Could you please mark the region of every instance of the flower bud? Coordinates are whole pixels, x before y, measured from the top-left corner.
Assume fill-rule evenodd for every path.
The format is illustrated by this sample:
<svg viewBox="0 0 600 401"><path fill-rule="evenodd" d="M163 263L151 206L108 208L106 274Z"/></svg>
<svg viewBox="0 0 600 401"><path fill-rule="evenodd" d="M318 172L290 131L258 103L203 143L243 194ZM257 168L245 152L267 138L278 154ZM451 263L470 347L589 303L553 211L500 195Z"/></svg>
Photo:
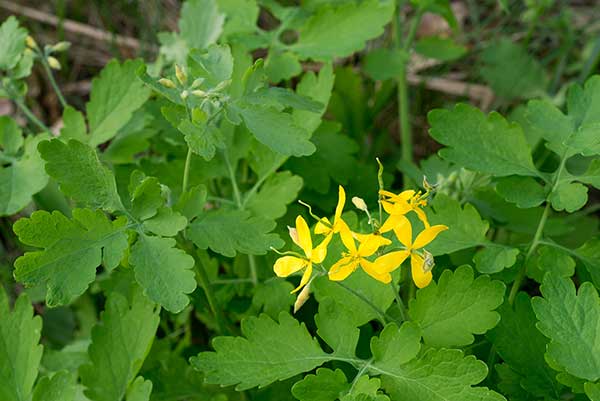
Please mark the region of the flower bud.
<svg viewBox="0 0 600 401"><path fill-rule="evenodd" d="M51 68L55 70L60 70L61 68L60 62L54 57L52 56L48 56L47 59L48 64L50 67Z"/></svg>
<svg viewBox="0 0 600 401"><path fill-rule="evenodd" d="M187 76L183 70L179 65L176 65L175 68L176 72L176 76L180 84L184 86L187 81Z"/></svg>
<svg viewBox="0 0 600 401"><path fill-rule="evenodd" d="M158 82L163 86L167 88L176 88L176 87L175 83L171 80L167 78L160 78Z"/></svg>
<svg viewBox="0 0 600 401"><path fill-rule="evenodd" d="M181 92L180 96L182 100L188 99L186 98L189 96L189 92L186 90L185 90Z"/></svg>
<svg viewBox="0 0 600 401"><path fill-rule="evenodd" d="M197 97L202 97L202 98L207 96L207 93L204 91L199 89L191 91L191 94Z"/></svg>
<svg viewBox="0 0 600 401"><path fill-rule="evenodd" d="M214 91L220 91L226 88L231 84L231 80L229 79L224 81L223 81L218 84L214 89Z"/></svg>
<svg viewBox="0 0 600 401"><path fill-rule="evenodd" d="M35 49L38 47L36 42L32 36L28 35L26 38L26 46L30 48L31 49Z"/></svg>
<svg viewBox="0 0 600 401"><path fill-rule="evenodd" d="M71 45L70 42L64 41L62 41L57 43L51 47L51 50L55 52L63 52L69 49Z"/></svg>
<svg viewBox="0 0 600 401"><path fill-rule="evenodd" d="M294 304L294 308L293 313L295 314L306 302L309 299L310 295L310 290L311 282L309 282L301 291L297 297L297 298Z"/></svg>
<svg viewBox="0 0 600 401"><path fill-rule="evenodd" d="M365 202L362 198L356 196L352 198L352 202L356 208L363 211L368 212L368 208Z"/></svg>
<svg viewBox="0 0 600 401"><path fill-rule="evenodd" d="M299 241L299 239L298 234L296 228L289 226L288 225L288 230L290 238L295 242L293 243L298 243Z"/></svg>
<svg viewBox="0 0 600 401"><path fill-rule="evenodd" d="M205 80L205 79L201 77L194 80L191 86L191 89L196 89L200 87Z"/></svg>

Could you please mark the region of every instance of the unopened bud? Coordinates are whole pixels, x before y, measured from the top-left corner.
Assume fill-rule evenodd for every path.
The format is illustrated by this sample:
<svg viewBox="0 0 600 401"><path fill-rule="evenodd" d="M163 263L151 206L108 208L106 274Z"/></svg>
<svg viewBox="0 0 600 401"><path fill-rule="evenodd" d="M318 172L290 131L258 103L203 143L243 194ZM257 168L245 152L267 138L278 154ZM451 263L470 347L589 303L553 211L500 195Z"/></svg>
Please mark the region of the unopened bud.
<svg viewBox="0 0 600 401"><path fill-rule="evenodd" d="M198 78L194 80L191 86L191 89L195 89L200 87L205 80L204 78Z"/></svg>
<svg viewBox="0 0 600 401"><path fill-rule="evenodd" d="M187 81L187 76L183 70L179 65L177 65L175 66L176 76L181 85L184 85Z"/></svg>
<svg viewBox="0 0 600 401"><path fill-rule="evenodd" d="M61 41L52 46L51 50L55 52L63 52L69 49L71 45L70 42L65 41Z"/></svg>
<svg viewBox="0 0 600 401"><path fill-rule="evenodd" d="M298 233L297 232L296 228L289 226L288 225L288 230L290 238L292 239L294 243L298 243L299 241Z"/></svg>
<svg viewBox="0 0 600 401"><path fill-rule="evenodd" d="M226 88L231 84L231 79L220 82L214 89L216 91L220 91Z"/></svg>
<svg viewBox="0 0 600 401"><path fill-rule="evenodd" d="M368 208L365 202L362 198L356 196L352 198L352 202L356 208L363 211L368 212Z"/></svg>
<svg viewBox="0 0 600 401"><path fill-rule="evenodd" d="M207 93L205 91L198 89L192 91L191 94L197 97L206 97Z"/></svg>
<svg viewBox="0 0 600 401"><path fill-rule="evenodd" d="M181 92L180 96L182 100L188 99L186 98L189 96L189 92L186 90L185 90Z"/></svg>
<svg viewBox="0 0 600 401"><path fill-rule="evenodd" d="M424 262L423 263L423 267L422 267L424 272L430 272L433 268L435 264L434 262L434 258L432 254L426 250L423 250L423 258Z"/></svg>
<svg viewBox="0 0 600 401"><path fill-rule="evenodd" d="M60 62L54 57L52 56L48 56L47 59L48 64L50 67L51 68L56 70L60 70L61 68Z"/></svg>
<svg viewBox="0 0 600 401"><path fill-rule="evenodd" d="M167 88L176 88L176 87L175 83L171 80L167 78L160 78L158 82L163 86Z"/></svg>
<svg viewBox="0 0 600 401"><path fill-rule="evenodd" d="M293 313L295 314L306 302L309 299L310 295L310 290L311 282L309 282L301 291L298 295L296 300L294 304L294 308Z"/></svg>
<svg viewBox="0 0 600 401"><path fill-rule="evenodd" d="M32 36L28 35L26 38L26 45L31 49L35 49L38 47L36 42Z"/></svg>

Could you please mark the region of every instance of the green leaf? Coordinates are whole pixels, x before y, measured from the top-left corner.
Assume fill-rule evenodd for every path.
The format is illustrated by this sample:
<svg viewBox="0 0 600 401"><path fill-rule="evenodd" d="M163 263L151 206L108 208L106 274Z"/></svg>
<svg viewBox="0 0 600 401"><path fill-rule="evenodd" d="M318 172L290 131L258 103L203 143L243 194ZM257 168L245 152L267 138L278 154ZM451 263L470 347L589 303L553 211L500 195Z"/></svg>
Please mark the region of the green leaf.
<svg viewBox="0 0 600 401"><path fill-rule="evenodd" d="M536 252L532 258L530 258L527 267L527 275L539 283L543 282L544 275L549 272L564 277L571 277L575 272L575 268L576 264L572 257L565 251L560 249L543 245L537 247Z"/></svg>
<svg viewBox="0 0 600 401"><path fill-rule="evenodd" d="M302 66L296 55L291 52L270 52L265 62L265 70L270 82L276 84L282 81L287 80L298 75L302 72Z"/></svg>
<svg viewBox="0 0 600 401"><path fill-rule="evenodd" d="M333 349L336 356L351 358L355 357L355 351L358 343L360 332L354 322L353 311L348 308L343 304L329 297L320 300L319 305L319 311L315 318L315 322L318 328L318 335Z"/></svg>
<svg viewBox="0 0 600 401"><path fill-rule="evenodd" d="M469 248L476 246L487 244L486 234L489 228L488 221L482 220L476 208L467 203L462 208L458 201L442 193L438 193L435 197L426 211L429 220L431 224L442 224L447 225L449 229L439 234L433 242L427 246L427 250L435 256L446 254Z"/></svg>
<svg viewBox="0 0 600 401"><path fill-rule="evenodd" d="M283 171L275 174L265 181L260 190L253 197L249 198L246 208L251 211L255 216L275 220L285 215L287 209L287 205L294 201L297 197L303 184L303 179L299 176L293 175L288 171Z"/></svg>
<svg viewBox="0 0 600 401"><path fill-rule="evenodd" d="M368 53L364 60L363 68L367 74L375 80L383 80L398 78L402 72L406 67L408 56L406 52L400 49L377 48Z"/></svg>
<svg viewBox="0 0 600 401"><path fill-rule="evenodd" d="M146 102L150 92L137 78L136 71L144 64L139 60L128 60L121 64L114 60L107 64L98 77L93 79L90 100L86 106L90 129L89 144L94 147L107 141L114 137L120 128L128 122L134 112Z"/></svg>
<svg viewBox="0 0 600 401"><path fill-rule="evenodd" d="M43 189L48 184L48 178L43 169L44 163L37 150L37 145L43 140L49 138L45 133L34 136L29 136L23 141L22 131L10 117L0 117L0 215L11 215L17 213L30 203L32 196ZM22 148L22 154L17 156Z"/></svg>
<svg viewBox="0 0 600 401"><path fill-rule="evenodd" d="M215 352L202 352L197 356L190 359L192 366L205 374L207 383L218 384L222 386L236 385L236 390L241 391L257 386L264 387L278 380L284 380L301 373L309 371L331 359L321 348L316 340L310 335L305 326L294 319L289 314L282 312L279 317L279 324L264 314L259 317L251 317L242 321L242 332L245 337L215 337L212 342Z"/></svg>
<svg viewBox="0 0 600 401"><path fill-rule="evenodd" d="M102 264L106 269L111 270L117 266L128 246L127 237L125 232L127 220L123 217L111 222L101 211L94 211L87 209L73 209L73 218L69 219L59 212L36 211L28 218L21 219L15 223L13 229L23 244L44 249L27 252L15 261L15 279L27 286L45 284L47 288L46 301L49 306L68 304L76 297L83 293L96 276L96 268Z"/></svg>
<svg viewBox="0 0 600 401"><path fill-rule="evenodd" d="M282 311L289 312L290 308L295 303L295 297L291 292L294 288L291 283L279 278L272 278L262 283L259 283L256 288L252 300L252 312L256 314L262 310L262 311L273 319L276 319Z"/></svg>
<svg viewBox="0 0 600 401"><path fill-rule="evenodd" d="M188 222L186 218L177 212L174 212L171 208L165 207L161 207L155 216L144 221L142 226L145 231L161 236L172 237L176 235L186 227Z"/></svg>
<svg viewBox="0 0 600 401"><path fill-rule="evenodd" d="M144 294L153 301L159 304L172 313L178 313L188 305L190 299L185 295L192 293L196 287L195 275L192 269L194 265L194 259L183 251L174 247L176 243L174 239L157 237L140 234L137 241L131 248L129 261L134 267L136 279L144 290Z"/></svg>
<svg viewBox="0 0 600 401"><path fill-rule="evenodd" d="M406 322L399 328L394 324L390 324L385 327L378 337L372 337L370 344L373 356L373 365L378 369L385 371L392 370L399 366L407 363L415 358L418 354L421 348L421 331L418 325L412 322Z"/></svg>
<svg viewBox="0 0 600 401"><path fill-rule="evenodd" d="M365 273L360 268L342 282L335 282L330 280L326 277L318 277L314 280L312 285L314 289L317 300L321 303L327 297L331 297L351 310L354 321L354 327L358 327L374 319L378 319L384 323L385 317L380 315L379 311L385 311L390 307L394 300L394 295L389 285L384 284L376 280L372 279ZM331 247L327 253L332 255L336 252L333 252ZM328 263L323 265L329 267ZM365 302L366 298L370 303ZM373 309L374 305L378 310Z"/></svg>
<svg viewBox="0 0 600 401"><path fill-rule="evenodd" d="M178 202L173 208L189 220L190 221L202 213L207 197L207 188L203 185L199 185L191 188L180 196Z"/></svg>
<svg viewBox="0 0 600 401"><path fill-rule="evenodd" d="M542 204L546 198L544 187L531 177L513 176L509 177L504 177L497 180L496 191L508 202L514 203L520 208L529 208L538 206Z"/></svg>
<svg viewBox="0 0 600 401"><path fill-rule="evenodd" d="M548 341L535 327L536 319L531 305L531 301L526 293L520 292L515 299L514 308L506 303L499 309L502 318L497 326L487 334L503 361L520 376L519 381L522 388L538 397L547 397L558 399L560 394L558 384L554 378L555 373L547 364L544 359L544 355Z"/></svg>
<svg viewBox="0 0 600 401"><path fill-rule="evenodd" d="M330 99L334 83L335 77L331 63L326 63L320 70L318 75L311 71L304 74L296 88L296 94L307 97L321 104L320 112L295 109L292 113L296 125L303 127L310 135L318 128L321 123L321 117L325 112Z"/></svg>
<svg viewBox="0 0 600 401"><path fill-rule="evenodd" d="M308 20L304 26L300 29L298 42L288 47L303 59L308 58L318 61L328 61L335 57L345 57L350 55L354 52L364 48L365 42L379 36L384 32L384 28L392 18L395 4L391 1L368 0L358 3L349 2L336 8L329 6L321 7L317 13Z"/></svg>
<svg viewBox="0 0 600 401"><path fill-rule="evenodd" d="M271 247L278 248L282 246L283 242L276 233L268 234L275 226L275 222L258 217L251 217L249 212L237 210L220 210L207 212L199 216L192 222L187 231L187 235L200 249L210 249L225 256L234 257L237 252L254 255L264 255Z"/></svg>
<svg viewBox="0 0 600 401"><path fill-rule="evenodd" d="M591 401L600 401L600 383L596 383L587 382L584 386L585 391L586 395L590 398Z"/></svg>
<svg viewBox="0 0 600 401"><path fill-rule="evenodd" d="M287 161L287 167L304 178L304 186L324 194L330 192L331 182L333 181L340 184L346 185L352 177L354 167L357 162L356 157L359 148L355 141L349 137L340 133L340 124L329 122L324 122L315 132L312 139L317 148L316 152L310 156L299 158L293 158Z"/></svg>
<svg viewBox="0 0 600 401"><path fill-rule="evenodd" d="M310 134L298 125L290 114L281 112L274 108L248 103L242 103L238 110L247 128L255 137L260 142L282 155L305 156L312 154L316 149L313 143L309 141Z"/></svg>
<svg viewBox="0 0 600 401"><path fill-rule="evenodd" d="M144 377L138 376L130 386L127 391L126 400L129 401L149 401L152 390L153 384L150 380L144 380Z"/></svg>
<svg viewBox="0 0 600 401"><path fill-rule="evenodd" d="M9 16L0 26L0 43L2 43L2 48L0 51L0 70L7 70L11 69L17 65L25 48L25 40L27 36L27 30L19 26L19 21L13 16Z"/></svg>
<svg viewBox="0 0 600 401"><path fill-rule="evenodd" d="M67 144L57 139L41 142L38 147L40 154L46 162L46 172L60 184L61 191L75 200L93 208L99 208L111 211L124 209L117 191L115 178L112 172L100 162L95 150L89 146L76 140L70 140Z"/></svg>
<svg viewBox="0 0 600 401"><path fill-rule="evenodd" d="M466 47L457 43L453 39L434 36L428 36L419 40L415 45L415 51L426 57L427 57L442 61L450 61L458 59L464 55L467 51Z"/></svg>
<svg viewBox="0 0 600 401"><path fill-rule="evenodd" d="M412 0L411 2L420 9L421 12L430 12L439 15L444 18L451 28L456 29L458 24L455 17L449 0Z"/></svg>
<svg viewBox="0 0 600 401"><path fill-rule="evenodd" d="M218 0L218 7L227 17L223 29L223 37L235 36L237 34L244 34L256 32L256 25L260 10L256 0Z"/></svg>
<svg viewBox="0 0 600 401"><path fill-rule="evenodd" d="M34 391L32 401L72 401L75 399L76 389L73 375L69 372L63 370L53 375L52 377L46 376L39 380Z"/></svg>
<svg viewBox="0 0 600 401"><path fill-rule="evenodd" d="M467 168L501 177L512 175L537 176L541 175L533 164L530 148L525 138L522 128L517 123L510 123L498 113L492 112L487 116L477 108L464 104L459 104L450 110L435 109L428 114L428 119L431 126L430 133L435 140L449 147L440 150L440 155L445 159Z"/></svg>
<svg viewBox="0 0 600 401"><path fill-rule="evenodd" d="M300 381L295 384L292 388L292 393L299 401L334 401L338 400L341 394L346 392L351 388L343 371L338 368L334 371L324 368L318 368L315 374L308 374Z"/></svg>
<svg viewBox="0 0 600 401"><path fill-rule="evenodd" d="M503 303L505 286L502 282L493 280L486 276L480 276L474 279L473 270L468 266L461 266L454 272L447 270L443 272L437 283L433 282L428 287L418 290L416 298L410 302L409 311L411 318L422 327L424 341L428 345L436 347L452 347L470 345L474 340L473 334L483 334L495 326L500 319L500 315L494 310Z"/></svg>
<svg viewBox="0 0 600 401"><path fill-rule="evenodd" d="M217 148L224 148L225 144L223 140L222 135L217 128L210 124L198 124L186 119L181 121L177 127L184 135L185 140L192 151L207 161L210 161L214 156Z"/></svg>
<svg viewBox="0 0 600 401"><path fill-rule="evenodd" d="M587 193L589 188L579 183L560 182L553 190L548 199L551 203L553 208L558 211L564 210L571 213L583 207L587 202L588 198Z"/></svg>
<svg viewBox="0 0 600 401"><path fill-rule="evenodd" d="M179 27L180 35L186 42L189 48L194 48L203 49L216 42L222 32L225 15L219 11L217 0L187 0L183 5L179 22Z"/></svg>
<svg viewBox="0 0 600 401"><path fill-rule="evenodd" d="M375 374L381 375L382 385L392 400L405 401L413 400L426 401L498 401L505 400L502 396L483 387L475 388L471 387L482 381L487 375L487 369L485 364L471 356L464 357L462 351L446 349L429 349L417 356L420 346L420 336L418 327L412 322L402 324L400 329L394 324L386 326L379 336L371 338L371 347L374 359L368 370Z"/></svg>
<svg viewBox="0 0 600 401"><path fill-rule="evenodd" d="M43 347L39 343L42 325L41 316L33 316L33 308L27 295L21 295L16 301L12 311L9 307L9 301L4 289L0 287L0 399L8 401L29 401L33 385L38 373L38 368L42 355Z"/></svg>
<svg viewBox="0 0 600 401"><path fill-rule="evenodd" d="M516 262L517 257L520 253L518 249L501 246L495 246L491 245L485 247L477 252L473 258L476 268L480 273L489 274L497 273L505 269L513 266Z"/></svg>
<svg viewBox="0 0 600 401"><path fill-rule="evenodd" d="M521 45L514 43L507 39L489 45L482 54L482 60L484 65L481 69L481 74L484 79L492 88L497 95L503 98L510 99L518 98L525 99L534 97L540 95L545 95L545 90L547 78L544 69L536 59Z"/></svg>
<svg viewBox="0 0 600 401"><path fill-rule="evenodd" d="M88 139L87 134L87 129L85 119L82 113L70 106L66 106L63 112L63 126L60 132L60 138L66 142L71 139L74 139L83 143L86 143Z"/></svg>
<svg viewBox="0 0 600 401"><path fill-rule="evenodd" d="M597 291L590 282L582 283L577 292L571 279L557 276L552 274L546 274L541 289L543 297L535 297L532 302L535 313L539 321L537 327L550 341L546 353L546 359L552 360L554 365L574 376L591 381L597 381L600 377L600 356L596 350L600 348L600 301Z"/></svg>
<svg viewBox="0 0 600 401"><path fill-rule="evenodd" d="M105 310L101 316L102 322L92 329L92 342L88 350L91 363L81 366L80 371L81 382L88 388L84 394L93 401L121 401L126 394L129 386L133 382L149 351L155 336L159 321L159 309L142 295L140 291L135 291L130 302L118 292L113 292L108 299Z"/></svg>
<svg viewBox="0 0 600 401"><path fill-rule="evenodd" d="M230 79L233 72L234 62L230 47L227 45L212 45L205 50L194 49L190 53L188 60L190 71L194 78L202 78L205 80L201 86L205 88L213 88L222 82Z"/></svg>
<svg viewBox="0 0 600 401"><path fill-rule="evenodd" d="M390 398L386 395L380 393L379 390L381 386L381 380L377 378L370 378L365 375L360 377L356 380L351 388L349 393L340 398L340 401L390 401Z"/></svg>

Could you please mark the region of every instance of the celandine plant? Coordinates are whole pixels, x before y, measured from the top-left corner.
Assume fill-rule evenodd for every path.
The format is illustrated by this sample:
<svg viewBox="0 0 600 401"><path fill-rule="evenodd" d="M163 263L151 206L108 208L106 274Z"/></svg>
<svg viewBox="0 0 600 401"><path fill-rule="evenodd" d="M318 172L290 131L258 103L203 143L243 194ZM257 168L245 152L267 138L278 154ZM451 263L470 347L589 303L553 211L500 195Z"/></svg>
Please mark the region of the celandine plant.
<svg viewBox="0 0 600 401"><path fill-rule="evenodd" d="M260 401L461 401L600 400L600 249L597 195L591 188L600 189L600 78L582 70L581 84L568 84L551 99L539 78L544 69L521 45L506 41L481 53L483 78L500 97L496 103L507 108L517 99L531 99L506 116L463 104L428 112L429 135L444 148L416 164L413 157L407 69L415 51L441 64L452 63L468 52L453 36L416 36L425 13L439 14L451 28L459 25L447 0L389 1L304 1L299 7L255 0L188 0L183 4L178 32L160 32L160 49L156 60L110 61L93 80L86 105L62 93L55 74L68 68L69 43L41 44L12 16L0 24L0 96L14 102L17 118L0 116L0 281L0 401ZM47 78L62 112L62 127L52 130L48 118L34 113L27 83L36 68ZM390 110L399 123L400 151L379 121L389 121ZM528 5L531 21L529 39L545 7ZM261 14L278 21L272 26L258 19Z"/></svg>

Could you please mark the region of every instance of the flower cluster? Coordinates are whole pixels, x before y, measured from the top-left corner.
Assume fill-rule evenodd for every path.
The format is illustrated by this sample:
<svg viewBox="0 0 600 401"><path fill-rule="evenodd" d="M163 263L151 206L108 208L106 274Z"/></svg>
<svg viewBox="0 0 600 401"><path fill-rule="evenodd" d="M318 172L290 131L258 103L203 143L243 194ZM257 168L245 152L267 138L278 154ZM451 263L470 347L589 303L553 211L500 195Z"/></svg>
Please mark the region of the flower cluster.
<svg viewBox="0 0 600 401"><path fill-rule="evenodd" d="M422 288L428 285L432 279L433 257L424 247L434 240L438 234L449 227L442 225L430 225L422 208L426 206L429 192L423 193L408 189L398 194L383 190L379 191L380 208L386 212L387 218L379 224L370 216L367 206L361 198L353 198L353 203L360 209L366 212L373 229L371 233L360 233L352 231L342 218L342 214L346 200L346 194L343 187L339 185L339 197L332 222L326 217L321 218L313 215L317 220L313 233L324 237L319 244L313 247L313 242L308 224L302 216L297 216L295 228L289 227L291 239L303 250L303 255L295 252L286 252L274 263L274 270L277 276L286 277L304 269L300 284L293 292L298 291L310 281L313 274L313 264L320 265L327 255L327 248L334 236L339 235L346 250L341 253L338 260L328 269L328 278L334 281L342 281L360 267L373 278L384 283L391 282L391 273L400 267L405 260L410 258L412 279L417 287ZM424 228L413 240L413 227L406 215L413 212L423 224ZM382 252L393 242L384 235L392 232L403 247L393 248L388 252Z"/></svg>

